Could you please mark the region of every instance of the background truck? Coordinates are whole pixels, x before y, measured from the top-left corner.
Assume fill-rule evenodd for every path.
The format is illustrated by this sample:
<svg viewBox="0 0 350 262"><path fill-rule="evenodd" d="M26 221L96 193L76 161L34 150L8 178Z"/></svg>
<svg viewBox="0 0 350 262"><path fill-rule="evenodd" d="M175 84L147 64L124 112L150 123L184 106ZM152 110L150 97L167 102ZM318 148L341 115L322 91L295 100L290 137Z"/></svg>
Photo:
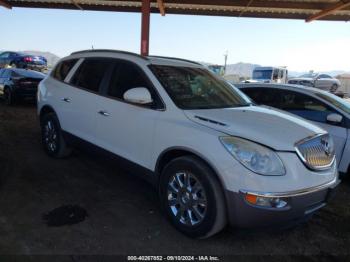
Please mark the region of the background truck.
<svg viewBox="0 0 350 262"><path fill-rule="evenodd" d="M243 82L250 83L260 82L267 83L287 83L288 79L288 70L284 67L255 67L252 74L252 79L246 80Z"/></svg>

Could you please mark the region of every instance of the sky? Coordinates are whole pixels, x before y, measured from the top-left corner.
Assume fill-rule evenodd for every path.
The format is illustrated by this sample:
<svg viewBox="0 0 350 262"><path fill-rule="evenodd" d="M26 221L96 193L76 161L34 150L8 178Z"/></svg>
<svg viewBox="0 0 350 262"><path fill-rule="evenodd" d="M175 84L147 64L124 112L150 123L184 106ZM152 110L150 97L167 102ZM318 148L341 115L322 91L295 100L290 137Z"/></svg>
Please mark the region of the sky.
<svg viewBox="0 0 350 262"><path fill-rule="evenodd" d="M242 18L174 15L167 15L163 17L158 14L152 14L151 19L150 46L150 54L185 58L197 61L220 64L224 64L224 54L228 52L228 63L246 62L268 66L287 66L289 70L298 71L322 71L339 70L350 71L350 23L317 21L309 23L299 20L285 20ZM103 48L123 50L139 53L140 47L141 14L131 13L99 12L39 9L14 8L10 10L0 7L0 23L1 27L0 50L31 50L48 51L62 57L78 50L94 48Z"/></svg>

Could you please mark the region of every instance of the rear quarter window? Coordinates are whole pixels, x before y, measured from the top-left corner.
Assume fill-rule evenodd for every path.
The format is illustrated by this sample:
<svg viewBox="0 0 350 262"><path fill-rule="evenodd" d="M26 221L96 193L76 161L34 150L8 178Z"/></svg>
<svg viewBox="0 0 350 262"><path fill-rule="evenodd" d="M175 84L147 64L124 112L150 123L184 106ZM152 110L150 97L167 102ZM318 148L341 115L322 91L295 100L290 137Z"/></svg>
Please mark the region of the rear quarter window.
<svg viewBox="0 0 350 262"><path fill-rule="evenodd" d="M64 80L70 71L78 60L79 59L69 59L71 60L66 60L59 63L55 68L52 73L52 76L56 79L60 81L64 81Z"/></svg>

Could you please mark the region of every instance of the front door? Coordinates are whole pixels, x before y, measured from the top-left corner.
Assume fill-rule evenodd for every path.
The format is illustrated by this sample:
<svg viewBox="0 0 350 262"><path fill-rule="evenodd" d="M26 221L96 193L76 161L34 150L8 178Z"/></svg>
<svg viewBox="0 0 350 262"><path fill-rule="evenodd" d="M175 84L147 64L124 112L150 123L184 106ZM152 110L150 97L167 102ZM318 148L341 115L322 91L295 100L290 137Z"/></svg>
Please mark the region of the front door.
<svg viewBox="0 0 350 262"><path fill-rule="evenodd" d="M126 102L123 97L124 93L130 89L138 87L144 87L149 90L156 105L159 97L158 98L153 86L141 68L130 62L116 60L114 68L111 74L110 80L106 87L103 97L98 98L97 106L99 114L97 116L97 126L96 139L99 146L113 153L149 169L151 168L149 162L154 143L154 134L156 121L162 112L153 106L142 106Z"/></svg>

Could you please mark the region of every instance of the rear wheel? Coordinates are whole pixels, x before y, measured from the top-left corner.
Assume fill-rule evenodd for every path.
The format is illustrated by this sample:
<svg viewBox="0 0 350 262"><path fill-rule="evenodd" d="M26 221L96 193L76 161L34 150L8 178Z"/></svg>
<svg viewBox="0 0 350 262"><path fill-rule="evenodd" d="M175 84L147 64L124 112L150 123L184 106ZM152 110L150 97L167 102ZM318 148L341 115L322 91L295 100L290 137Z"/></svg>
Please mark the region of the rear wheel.
<svg viewBox="0 0 350 262"><path fill-rule="evenodd" d="M165 167L161 175L160 184L160 195L162 207L172 224L180 231L190 237L197 238L207 238L222 230L226 224L226 211L223 193L218 180L212 170L201 160L193 156L184 156L173 160Z"/></svg>
<svg viewBox="0 0 350 262"><path fill-rule="evenodd" d="M338 87L338 85L337 84L333 84L330 90L331 93L335 93L337 91Z"/></svg>
<svg viewBox="0 0 350 262"><path fill-rule="evenodd" d="M64 139L57 116L53 113L48 113L43 116L41 122L41 129L42 143L47 154L52 157L58 158L62 158L66 157L70 155L72 150L67 145Z"/></svg>

